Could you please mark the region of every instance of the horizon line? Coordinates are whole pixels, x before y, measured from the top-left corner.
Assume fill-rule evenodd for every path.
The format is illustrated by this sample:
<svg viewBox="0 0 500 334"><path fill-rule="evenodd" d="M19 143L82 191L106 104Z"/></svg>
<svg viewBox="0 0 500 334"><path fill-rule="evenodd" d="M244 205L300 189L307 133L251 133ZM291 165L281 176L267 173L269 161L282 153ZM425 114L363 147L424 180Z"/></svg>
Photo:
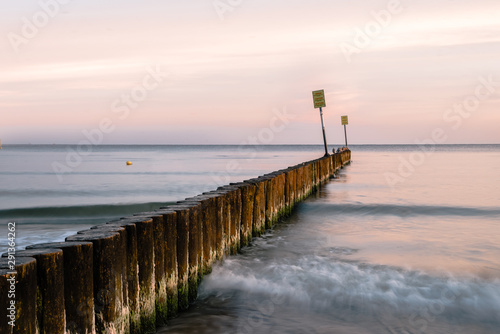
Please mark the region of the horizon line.
<svg viewBox="0 0 500 334"><path fill-rule="evenodd" d="M104 146L249 146L253 147L288 146L323 146L323 143L313 144L259 144L255 145L249 144L169 144L151 143L137 144L117 143L112 144L93 144L89 146ZM500 143L461 143L431 144L402 143L379 143L361 144L351 144L347 146L393 146L397 145L404 146L427 146L425 145L444 146L469 145L500 145ZM14 146L76 146L81 145L74 143L13 143L7 144L3 143L1 147ZM343 144L328 144L328 146L345 147Z"/></svg>

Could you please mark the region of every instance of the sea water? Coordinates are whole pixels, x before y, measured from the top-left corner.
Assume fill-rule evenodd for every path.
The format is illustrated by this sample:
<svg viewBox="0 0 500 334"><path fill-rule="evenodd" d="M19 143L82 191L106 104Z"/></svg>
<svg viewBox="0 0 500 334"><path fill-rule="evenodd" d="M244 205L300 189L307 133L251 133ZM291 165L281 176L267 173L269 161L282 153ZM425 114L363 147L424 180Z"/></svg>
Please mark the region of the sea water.
<svg viewBox="0 0 500 334"><path fill-rule="evenodd" d="M227 184L244 180L320 157L322 150L321 146L166 146L145 145L125 146L95 146L84 149L76 146L56 145L4 145L0 153L0 225L6 227L0 234L0 251L7 250L7 239L1 236L7 233L7 222L16 221L16 242L19 249L36 242L63 241L64 237L97 224L142 211L149 211Z"/></svg>
<svg viewBox="0 0 500 334"><path fill-rule="evenodd" d="M197 300L189 310L159 329L159 333L490 333L500 333L500 145L456 145L421 148L421 146L352 146L352 163L315 194L297 206L293 214L236 255L214 266L212 274L204 276ZM71 151L66 147L34 147L14 147L0 153L0 220L5 229L7 221L17 220L17 231L22 243L52 241L110 218L172 202L214 188L229 181L238 181L322 156L321 146L282 146L243 148L234 146L178 147L159 146L129 147L98 147L68 172L58 176L54 171L54 160L63 163ZM124 164L129 159L133 166Z"/></svg>

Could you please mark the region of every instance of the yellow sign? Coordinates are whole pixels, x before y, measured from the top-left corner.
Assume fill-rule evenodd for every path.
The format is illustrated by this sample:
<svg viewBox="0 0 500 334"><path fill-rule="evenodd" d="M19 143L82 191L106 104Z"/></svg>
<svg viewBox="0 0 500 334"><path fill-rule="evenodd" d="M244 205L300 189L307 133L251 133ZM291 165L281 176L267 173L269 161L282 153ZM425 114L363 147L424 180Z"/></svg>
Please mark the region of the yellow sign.
<svg viewBox="0 0 500 334"><path fill-rule="evenodd" d="M318 90L312 92L313 96L314 106L314 108L326 107L325 97L324 94L324 90Z"/></svg>
<svg viewBox="0 0 500 334"><path fill-rule="evenodd" d="M341 116L341 119L342 125L348 125L348 116Z"/></svg>

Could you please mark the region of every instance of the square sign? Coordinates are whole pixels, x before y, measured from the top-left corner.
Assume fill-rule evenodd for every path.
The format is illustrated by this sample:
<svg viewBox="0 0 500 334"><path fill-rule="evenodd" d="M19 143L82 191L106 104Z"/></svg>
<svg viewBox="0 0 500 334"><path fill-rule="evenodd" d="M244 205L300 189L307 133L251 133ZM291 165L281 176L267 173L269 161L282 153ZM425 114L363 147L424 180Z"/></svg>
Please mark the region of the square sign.
<svg viewBox="0 0 500 334"><path fill-rule="evenodd" d="M324 90L318 90L312 92L313 95L314 107L315 108L327 107L326 106L325 98L324 94Z"/></svg>
<svg viewBox="0 0 500 334"><path fill-rule="evenodd" d="M348 125L348 116L341 116L341 119L342 125Z"/></svg>

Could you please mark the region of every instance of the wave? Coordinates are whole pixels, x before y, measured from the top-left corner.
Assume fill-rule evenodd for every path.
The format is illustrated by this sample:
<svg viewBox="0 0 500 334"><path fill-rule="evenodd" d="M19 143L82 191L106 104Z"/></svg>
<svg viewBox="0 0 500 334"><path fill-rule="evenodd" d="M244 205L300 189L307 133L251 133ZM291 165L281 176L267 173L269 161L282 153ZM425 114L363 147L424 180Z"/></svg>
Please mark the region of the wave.
<svg viewBox="0 0 500 334"><path fill-rule="evenodd" d="M407 270L396 267L334 260L328 256L306 255L297 260L283 259L266 263L229 258L223 265L215 268L211 275L206 276L200 287L200 298L209 298L215 296L241 300L242 304L259 296L262 306L266 303L273 309L284 307L302 310L298 313L312 313L345 319L351 322L370 317L382 322L393 323L399 322L399 326L407 331L400 332L423 332L429 326L439 323L486 324L487 327L499 328L500 324L500 279L488 281L474 277L434 276L423 272Z"/></svg>
<svg viewBox="0 0 500 334"><path fill-rule="evenodd" d="M0 210L0 219L27 218L52 218L75 217L104 217L126 215L146 211L154 210L166 205L173 204L172 202L151 202L149 203L134 203L91 205L68 206L52 207L43 207L21 208Z"/></svg>
<svg viewBox="0 0 500 334"><path fill-rule="evenodd" d="M439 206L419 205L374 204L345 204L323 203L307 203L308 214L324 215L327 214L363 215L392 215L400 217L417 216L474 216L485 217L500 216L500 208L496 207L486 207L482 208L466 207Z"/></svg>

